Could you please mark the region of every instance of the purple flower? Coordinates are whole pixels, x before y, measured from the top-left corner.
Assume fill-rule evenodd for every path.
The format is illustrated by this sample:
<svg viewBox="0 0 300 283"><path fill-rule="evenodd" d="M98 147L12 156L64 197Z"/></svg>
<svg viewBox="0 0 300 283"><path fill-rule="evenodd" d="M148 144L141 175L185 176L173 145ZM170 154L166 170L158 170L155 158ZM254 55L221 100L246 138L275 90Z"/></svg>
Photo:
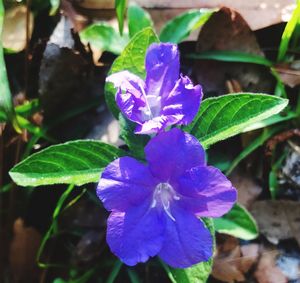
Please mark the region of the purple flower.
<svg viewBox="0 0 300 283"><path fill-rule="evenodd" d="M175 128L169 131L161 133L152 139L145 148L147 165L129 157L122 157L110 163L103 172L97 188L97 194L107 210L111 211L107 225L107 240L112 252L128 265L132 266L138 263L147 261L149 257L158 256L171 266L177 268L185 268L202 261L207 261L212 255L213 242L210 233L198 217L218 217L229 211L236 199L236 192L231 183L218 169L206 165L204 150L196 138Z"/></svg>
<svg viewBox="0 0 300 283"><path fill-rule="evenodd" d="M118 88L116 96L116 103L125 116L130 120L138 124L135 130L135 134L148 134L160 132L167 127L176 124L187 124L191 122L196 114L199 108L202 96L202 91L200 85L193 86L191 80L186 76L179 75L179 53L176 45L163 43L159 44L154 43L148 48L145 61L146 75L145 81L133 74L127 71L122 71L111 75L107 78L107 82L111 82Z"/></svg>

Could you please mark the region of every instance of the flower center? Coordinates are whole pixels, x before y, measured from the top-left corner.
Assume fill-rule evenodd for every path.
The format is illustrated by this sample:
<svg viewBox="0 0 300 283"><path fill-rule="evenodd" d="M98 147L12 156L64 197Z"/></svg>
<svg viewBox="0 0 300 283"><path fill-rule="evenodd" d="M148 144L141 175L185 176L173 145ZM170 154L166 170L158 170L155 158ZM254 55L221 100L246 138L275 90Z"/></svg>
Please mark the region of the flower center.
<svg viewBox="0 0 300 283"><path fill-rule="evenodd" d="M180 198L176 193L172 186L168 183L159 183L155 188L154 194L153 197L153 201L151 207L155 207L157 206L163 208L167 215L174 221L175 221L175 219L171 213L170 206L170 202L174 200L179 200Z"/></svg>

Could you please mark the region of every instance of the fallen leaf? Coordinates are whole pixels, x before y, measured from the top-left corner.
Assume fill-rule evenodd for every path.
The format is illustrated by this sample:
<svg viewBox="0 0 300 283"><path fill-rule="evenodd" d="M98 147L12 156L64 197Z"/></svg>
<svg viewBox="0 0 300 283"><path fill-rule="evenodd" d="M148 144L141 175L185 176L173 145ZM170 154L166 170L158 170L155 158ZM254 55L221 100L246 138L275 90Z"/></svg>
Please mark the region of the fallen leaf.
<svg viewBox="0 0 300 283"><path fill-rule="evenodd" d="M76 246L75 251L73 256L73 260L76 265L87 264L89 264L97 260L101 254L106 245L105 244L105 233L104 231L98 232L100 231L90 230L82 236L82 237Z"/></svg>
<svg viewBox="0 0 300 283"><path fill-rule="evenodd" d="M256 262L259 255L260 247L258 244L250 244L239 247L239 241L234 237L221 234L218 234L217 241L217 251L214 260L212 275L215 278L224 282L232 283L237 281L242 282L246 280L246 274Z"/></svg>
<svg viewBox="0 0 300 283"><path fill-rule="evenodd" d="M252 214L256 220L259 227L260 232L273 244L278 244L280 240L295 238L300 246L300 207L299 202L294 201L282 200L267 200L265 201L256 201L253 205L251 209Z"/></svg>
<svg viewBox="0 0 300 283"><path fill-rule="evenodd" d="M300 83L300 70L298 70L292 69L289 65L287 66L275 66L274 70L275 69L278 72L279 76L283 82L285 84L292 88L299 85Z"/></svg>
<svg viewBox="0 0 300 283"><path fill-rule="evenodd" d="M283 180L288 183L297 188L298 190L300 187L300 147L292 142L288 141L289 146L288 150L288 154L282 167Z"/></svg>
<svg viewBox="0 0 300 283"><path fill-rule="evenodd" d="M36 262L36 256L41 240L41 236L39 232L35 229L31 227L26 227L22 219L18 218L14 224L14 236L10 248L9 259L12 272L15 282L20 282L22 279L22 282L35 282L33 281L39 277L39 271Z"/></svg>
<svg viewBox="0 0 300 283"><path fill-rule="evenodd" d="M255 181L253 177L248 174L243 172L240 170L234 170L232 174L230 174L229 178L233 185L238 191L238 203L242 204L244 206L249 209L253 202L255 201L262 191L262 187Z"/></svg>
<svg viewBox="0 0 300 283"><path fill-rule="evenodd" d="M272 90L272 86L274 81L269 72L266 68L253 64L225 62L210 60L197 60L194 66L193 73L197 80L203 87L204 93L212 95L220 95L226 93L232 89L226 89L226 82L230 81L234 81L237 86L244 91L255 92L259 91L268 93ZM248 25L239 13L223 6L218 12L214 13L201 29L197 42L196 48L196 52L213 51L237 51L257 55L264 56L257 42L254 34L251 30Z"/></svg>
<svg viewBox="0 0 300 283"><path fill-rule="evenodd" d="M26 40L26 24L27 18L26 20L27 9L25 5L18 5L6 11L5 14L3 28L2 39L3 47L12 52L19 52L25 49L27 43ZM33 13L29 11L29 21L28 25L29 29L29 33L28 35L30 40L33 29Z"/></svg>
<svg viewBox="0 0 300 283"><path fill-rule="evenodd" d="M286 283L289 281L286 277L282 272L276 265L276 258L279 254L280 253L276 250L274 251L267 251L263 253L260 259L256 270L254 274L255 278L257 279L258 283Z"/></svg>
<svg viewBox="0 0 300 283"><path fill-rule="evenodd" d="M239 268L239 260L241 256L241 251L239 246L236 246L230 253L226 254L219 254L214 258L214 262L212 272L212 276L215 278L224 282L233 283L236 281L241 282L245 281L245 277L243 273Z"/></svg>

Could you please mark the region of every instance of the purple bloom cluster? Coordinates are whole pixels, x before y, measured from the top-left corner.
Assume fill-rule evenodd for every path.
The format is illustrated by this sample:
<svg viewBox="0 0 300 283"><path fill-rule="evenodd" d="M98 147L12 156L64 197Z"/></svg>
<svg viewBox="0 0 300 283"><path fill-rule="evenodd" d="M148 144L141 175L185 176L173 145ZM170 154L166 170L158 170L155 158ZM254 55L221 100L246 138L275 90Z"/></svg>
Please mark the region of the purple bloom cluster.
<svg viewBox="0 0 300 283"><path fill-rule="evenodd" d="M123 71L110 75L107 79L108 82L112 82L118 89L116 96L116 101L118 106L124 115L130 120L137 123L136 134L146 134L157 133L169 126L176 124L187 124L191 122L198 111L202 96L202 91L200 85L193 86L191 80L186 76L179 75L179 53L176 45L172 44L152 44L148 49L145 62L146 74L147 72L145 81L133 74L127 71Z"/></svg>
<svg viewBox="0 0 300 283"><path fill-rule="evenodd" d="M145 154L146 164L129 157L122 157L111 162L103 172L97 188L97 194L107 210L111 211L107 225L107 240L112 252L128 265L132 266L138 263L147 261L149 257L158 256L171 266L177 268L185 268L202 261L206 261L212 256L213 244L212 236L199 217L219 217L230 210L236 199L236 191L229 180L216 168L206 165L205 152L198 140L193 136L178 129L174 128L166 132L162 131L168 126L175 124L185 124L191 122L198 110L202 95L200 86L193 86L189 79L181 76L178 80L179 68L177 46L169 44L152 44L147 52L146 61L147 78L145 82L136 76L126 71L112 75L109 79L118 87L116 101L126 117L138 123L137 133L159 133L145 146Z"/></svg>

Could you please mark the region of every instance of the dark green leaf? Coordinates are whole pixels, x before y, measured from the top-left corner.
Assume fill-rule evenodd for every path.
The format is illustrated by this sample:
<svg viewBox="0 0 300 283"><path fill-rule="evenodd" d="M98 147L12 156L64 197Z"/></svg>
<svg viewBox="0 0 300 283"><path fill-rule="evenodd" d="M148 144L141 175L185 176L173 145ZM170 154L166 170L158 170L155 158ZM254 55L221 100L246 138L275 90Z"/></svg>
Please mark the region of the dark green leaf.
<svg viewBox="0 0 300 283"><path fill-rule="evenodd" d="M250 63L262 65L268 67L272 67L273 63L267 59L265 57L237 51L205 51L205 52L189 54L186 56L187 58L198 59L213 60L231 62L237 62Z"/></svg>
<svg viewBox="0 0 300 283"><path fill-rule="evenodd" d="M80 140L52 146L30 156L18 164L10 171L10 175L14 182L22 186L35 186L55 184L59 183L81 185L98 181L102 170L112 161L117 158L124 155L124 152L110 145L101 142L90 140Z"/></svg>
<svg viewBox="0 0 300 283"><path fill-rule="evenodd" d="M120 36L114 29L114 28L109 25L105 23L100 22L91 25L86 28L80 32L80 38L84 44L88 43L92 46L102 51L109 51L116 54L120 54L122 52L129 40L127 35Z"/></svg>
<svg viewBox="0 0 300 283"><path fill-rule="evenodd" d="M114 62L109 73L110 74L125 70L127 70L143 78L145 77L145 69L144 62L147 49L150 44L154 42L158 42L157 36L152 28L146 28L134 36L121 54ZM106 102L109 108L116 118L118 118L119 110L115 102L115 98L116 90L112 83L105 83L105 96Z"/></svg>
<svg viewBox="0 0 300 283"><path fill-rule="evenodd" d="M226 214L220 218L216 218L212 221L214 221L215 230L218 232L234 236L235 237L246 240L250 240L255 239L258 235L258 228L256 222L250 213L242 206L236 203L231 210Z"/></svg>
<svg viewBox="0 0 300 283"><path fill-rule="evenodd" d="M143 29L147 27L152 27L153 23L149 13L136 4L134 3L133 3L129 5L127 13L128 24L129 32L130 37L132 37L137 33Z"/></svg>
<svg viewBox="0 0 300 283"><path fill-rule="evenodd" d="M0 123L3 123L7 121L7 117L6 113L2 110L0 108Z"/></svg>
<svg viewBox="0 0 300 283"><path fill-rule="evenodd" d="M203 25L210 17L215 10L202 10L191 10L180 15L174 18L168 22L166 24L162 29L159 37L162 42L166 42L179 43L189 35L191 31L196 29Z"/></svg>
<svg viewBox="0 0 300 283"><path fill-rule="evenodd" d="M124 20L126 10L126 6L127 0L115 0L115 7L118 21L119 27L119 31L121 35L123 34Z"/></svg>
<svg viewBox="0 0 300 283"><path fill-rule="evenodd" d="M150 139L151 138L147 135L138 135L134 134L134 129L135 131L136 124L128 120L120 113L119 117L120 127L120 136L128 146L133 155L137 158L143 159L144 157L144 148Z"/></svg>
<svg viewBox="0 0 300 283"><path fill-rule="evenodd" d="M288 103L288 100L273 96L264 94L241 93L237 93L206 99L202 102L198 113L192 124L185 127L186 130L198 138L206 148L215 143L243 132L246 127L252 124L268 118L278 113L285 108Z"/></svg>
<svg viewBox="0 0 300 283"><path fill-rule="evenodd" d="M170 279L173 283L203 283L207 282L207 280L211 272L213 260L212 257L210 260L206 262L202 262L193 266L189 268L183 269L175 269L170 267L164 266L167 272ZM214 229L214 225L212 219L208 218L204 218L202 219L206 226L210 231L214 239L215 232Z"/></svg>

